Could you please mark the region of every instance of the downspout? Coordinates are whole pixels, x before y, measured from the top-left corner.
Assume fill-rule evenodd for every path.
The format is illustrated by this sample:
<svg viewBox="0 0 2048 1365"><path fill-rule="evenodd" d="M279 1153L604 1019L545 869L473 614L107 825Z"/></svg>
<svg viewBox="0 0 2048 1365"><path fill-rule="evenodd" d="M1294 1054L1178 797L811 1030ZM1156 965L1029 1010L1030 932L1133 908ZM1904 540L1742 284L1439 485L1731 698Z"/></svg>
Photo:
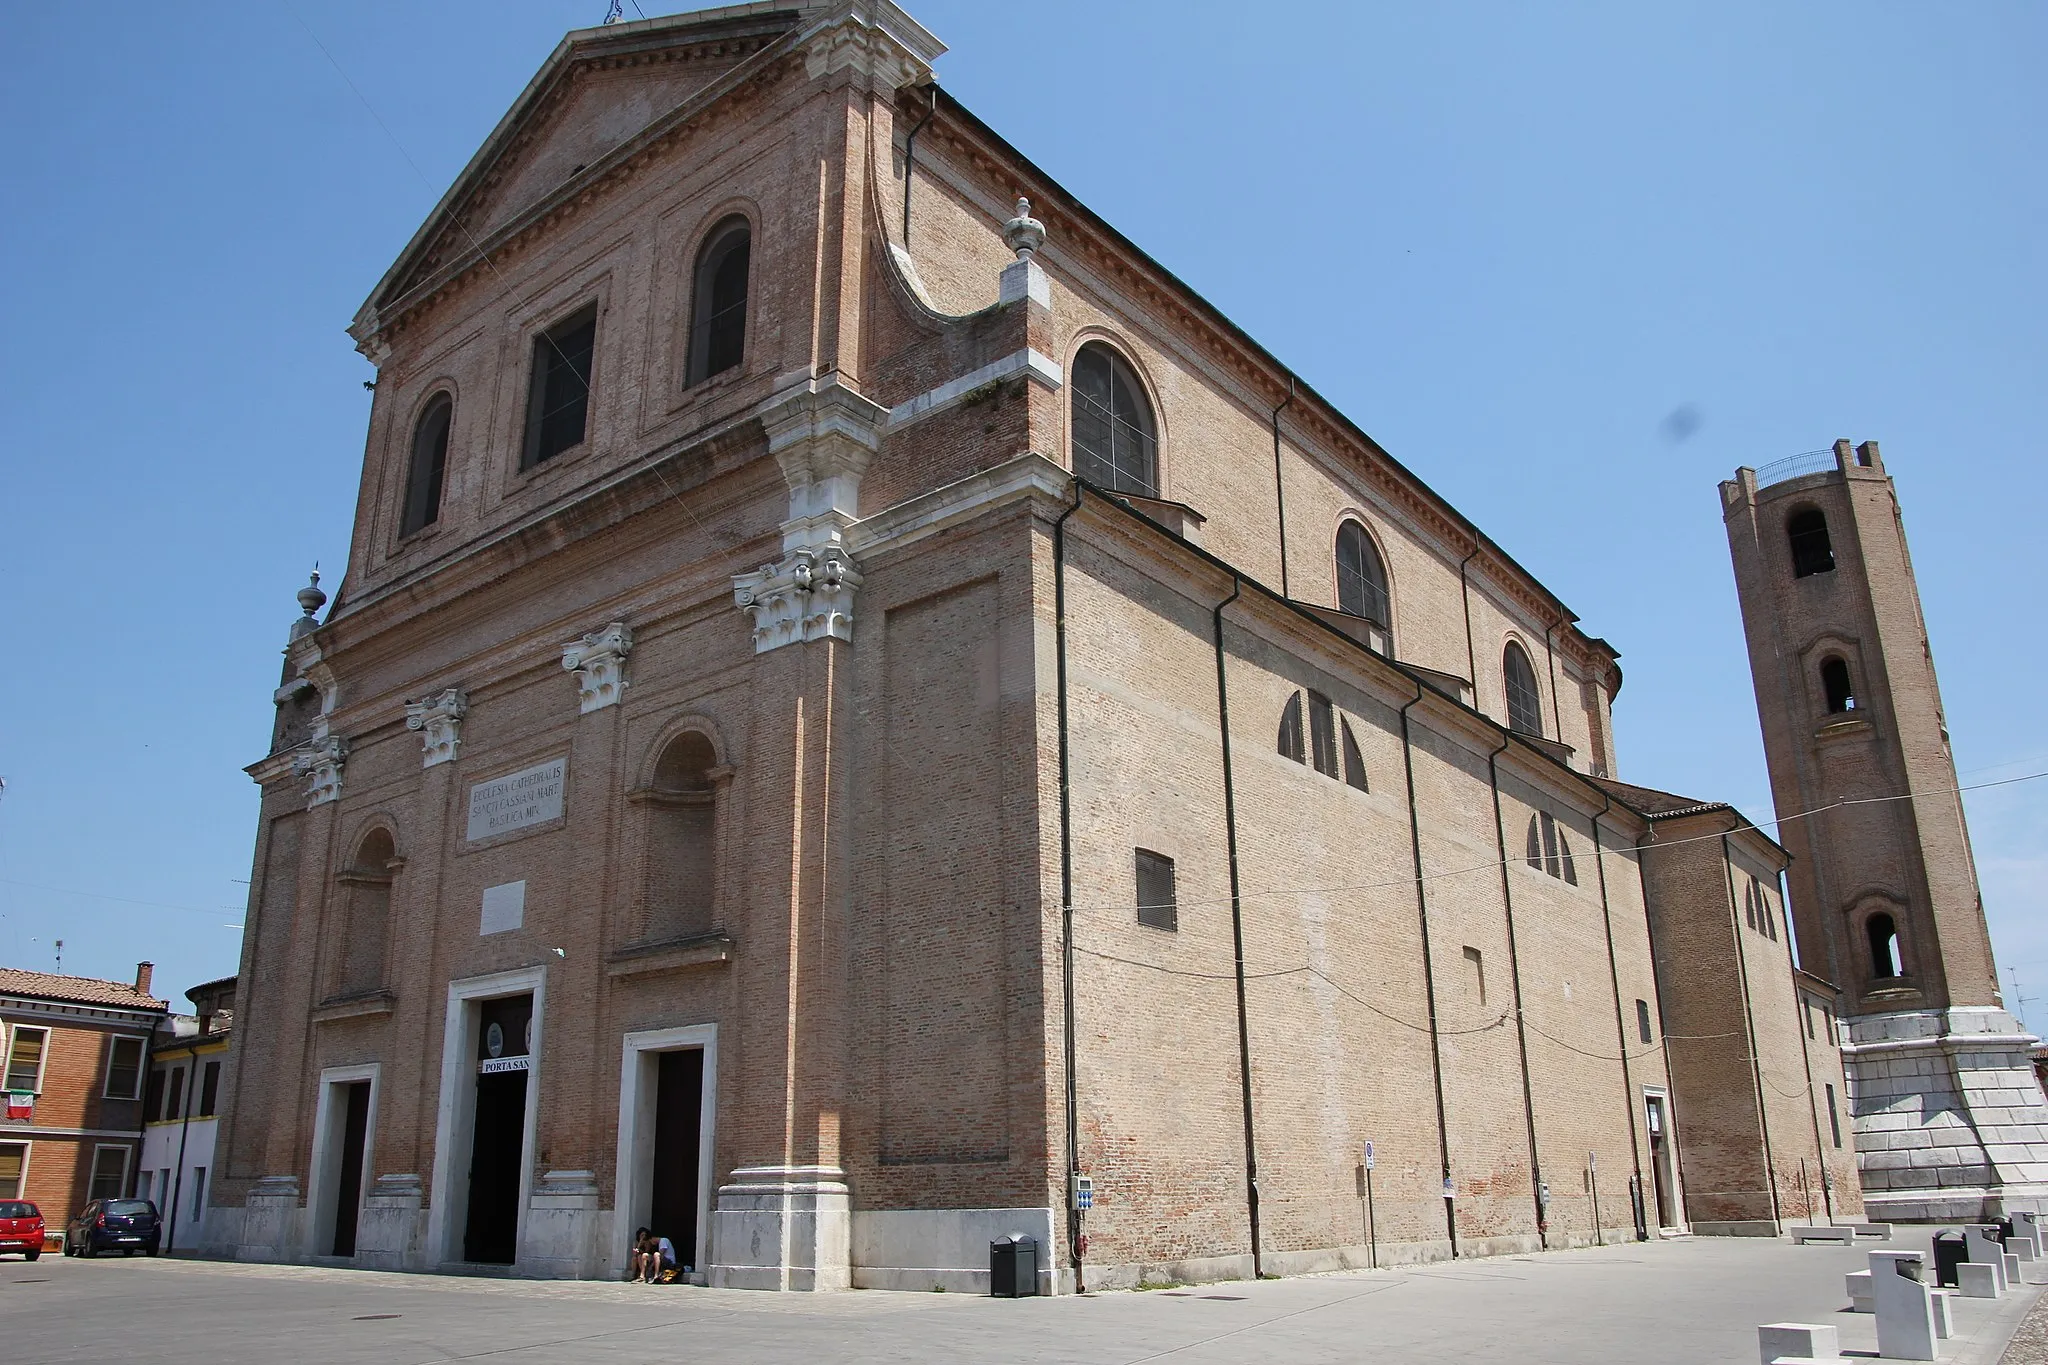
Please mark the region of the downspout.
<svg viewBox="0 0 2048 1365"><path fill-rule="evenodd" d="M1271 419L1277 506L1281 588L1281 598L1290 599L1285 524L1284 484L1282 476L1282 452L1280 430L1280 414L1294 404L1296 395L1295 378L1290 374L1287 398L1272 410Z"/></svg>
<svg viewBox="0 0 2048 1365"><path fill-rule="evenodd" d="M1604 870L1604 854L1600 826L1600 820L1611 813L1613 802L1611 794L1603 793L1604 809L1592 817L1592 830L1595 843L1594 849L1614 998L1618 1046L1624 1086L1624 1101L1629 1125L1633 1169L1637 1191L1642 1190L1642 1168L1635 1107L1636 1094L1629 1067L1627 1036L1618 977L1618 971L1608 886ZM1649 919L1646 905L1645 922Z"/></svg>
<svg viewBox="0 0 2048 1365"><path fill-rule="evenodd" d="M1535 1205L1540 1245L1547 1250L1547 1207L1544 1198L1528 1058L1518 948L1512 904L1511 880L1507 855L1497 767L1497 757L1513 743L1504 731L1499 747L1489 755L1489 776L1496 827L1497 849L1510 958L1511 979L1531 1172L1531 1195Z"/></svg>
<svg viewBox="0 0 2048 1365"><path fill-rule="evenodd" d="M1552 635L1562 623L1558 623L1546 627L1544 639L1551 687L1553 706L1553 734L1558 743L1564 743L1554 650L1551 639Z"/></svg>
<svg viewBox="0 0 2048 1365"><path fill-rule="evenodd" d="M902 227L903 245L907 253L910 241L911 197L912 174L914 163L914 147L917 137L936 115L938 91L935 84L928 87L930 95L930 108L921 120L906 135Z"/></svg>
<svg viewBox="0 0 2048 1365"><path fill-rule="evenodd" d="M1736 919L1736 903L1732 853L1728 832L1723 831L1721 839L1729 898L1731 931L1734 937L1752 1071L1759 1108L1760 1130L1764 1148L1766 1181L1774 1223L1782 1223L1776 1184L1775 1162L1769 1132L1766 1095L1757 1045L1746 959L1746 946L1740 936L1742 928Z"/></svg>
<svg viewBox="0 0 2048 1365"><path fill-rule="evenodd" d="M1400 709L1405 778L1428 1014L1434 1096L1439 1136L1440 1168L1445 1191L1452 1190L1441 1054L1438 1010L1420 840L1409 711L1424 698L1425 688L1415 681L1416 695ZM1460 1257L1453 1197L1447 1193L1443 1201L1452 1259Z"/></svg>
<svg viewBox="0 0 2048 1365"><path fill-rule="evenodd" d="M1478 695L1476 672L1476 658L1472 625L1471 606L1466 568L1481 550L1475 539L1474 547L1461 561L1459 566L1460 582L1468 660L1468 680L1473 690L1473 702L1476 710Z"/></svg>
<svg viewBox="0 0 2048 1365"><path fill-rule="evenodd" d="M192 1111L196 1103L199 1060L196 1050L190 1054L188 1065L188 1077L184 1102L177 1159L175 1163L167 1232L167 1251L174 1252L178 1210L182 1195L182 1184Z"/></svg>
<svg viewBox="0 0 2048 1365"><path fill-rule="evenodd" d="M1661 965L1666 960L1656 947L1655 917L1649 906L1649 880L1644 877L1646 933L1650 944L1653 990L1656 996L1656 1009L1659 1046L1665 1061L1666 1095L1674 1107L1667 1117L1666 1140L1671 1152L1677 1189L1673 1191L1681 1226L1691 1226L1686 1206L1689 1190L1684 1171L1682 1148L1676 1138L1675 1083L1668 1026L1662 1003L1661 982L1658 975ZM1655 843L1655 825L1650 823L1635 842L1639 872L1647 870L1646 848Z"/></svg>
<svg viewBox="0 0 2048 1365"><path fill-rule="evenodd" d="M1242 586L1241 576L1233 574L1233 592L1215 607L1211 616L1217 680L1225 820L1233 938L1237 1024L1246 1167L1246 1199L1254 1279L1262 1277L1261 1238L1252 1087L1248 1035L1245 962L1238 849L1222 615L1224 608L1238 600Z"/></svg>
<svg viewBox="0 0 2048 1365"><path fill-rule="evenodd" d="M1064 1199L1070 1260L1077 1294L1086 1293L1081 1218L1075 1206L1075 1178L1081 1170L1078 1146L1078 1089L1076 1073L1076 1046L1070 756L1066 632L1065 571L1065 522L1080 508L1085 491L1079 479L1073 481L1073 503L1054 521L1053 536L1055 592L1056 675L1061 887L1061 953L1066 1136L1069 1181Z"/></svg>

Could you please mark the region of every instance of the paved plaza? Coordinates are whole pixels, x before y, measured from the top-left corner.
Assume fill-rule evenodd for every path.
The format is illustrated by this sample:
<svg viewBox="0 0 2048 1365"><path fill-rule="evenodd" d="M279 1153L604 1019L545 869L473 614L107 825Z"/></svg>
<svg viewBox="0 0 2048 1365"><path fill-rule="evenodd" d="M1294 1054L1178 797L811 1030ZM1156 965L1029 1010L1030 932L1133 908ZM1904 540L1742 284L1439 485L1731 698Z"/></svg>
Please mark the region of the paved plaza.
<svg viewBox="0 0 2048 1365"><path fill-rule="evenodd" d="M994 1300L960 1295L857 1292L821 1296L575 1282L536 1282L148 1259L0 1261L0 1360L48 1363L143 1359L167 1365L294 1361L408 1363L456 1360L530 1361L969 1362L1460 1362L1657 1362L1661 1365L1746 1365L1757 1360L1755 1325L1787 1320L1837 1324L1846 1353L1875 1354L1873 1319L1844 1311L1843 1273L1866 1264L1865 1251L1744 1239L1693 1239L1412 1268L1058 1299ZM1994 1365L2040 1290L2031 1286L1997 1302L1962 1300L1944 1363ZM1895 1247L1926 1246L1925 1231L1903 1233Z"/></svg>

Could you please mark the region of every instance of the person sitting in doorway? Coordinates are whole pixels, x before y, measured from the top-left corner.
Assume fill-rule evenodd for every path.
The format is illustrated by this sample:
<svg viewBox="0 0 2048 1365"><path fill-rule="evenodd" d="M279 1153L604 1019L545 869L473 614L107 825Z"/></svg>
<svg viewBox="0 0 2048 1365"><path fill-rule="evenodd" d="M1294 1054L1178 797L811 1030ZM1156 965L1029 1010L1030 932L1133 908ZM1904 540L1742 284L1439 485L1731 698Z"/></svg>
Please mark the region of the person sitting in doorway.
<svg viewBox="0 0 2048 1365"><path fill-rule="evenodd" d="M677 1260L673 1243L665 1236L657 1236L644 1226L636 1232L632 1278L643 1283L671 1282L676 1278Z"/></svg>

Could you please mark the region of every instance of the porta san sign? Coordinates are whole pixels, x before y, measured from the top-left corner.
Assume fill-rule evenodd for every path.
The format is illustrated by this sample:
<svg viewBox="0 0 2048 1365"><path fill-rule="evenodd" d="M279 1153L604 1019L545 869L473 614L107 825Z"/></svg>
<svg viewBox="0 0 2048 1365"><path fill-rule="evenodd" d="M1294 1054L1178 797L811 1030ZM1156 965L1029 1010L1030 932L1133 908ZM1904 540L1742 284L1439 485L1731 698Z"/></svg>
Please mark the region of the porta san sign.
<svg viewBox="0 0 2048 1365"><path fill-rule="evenodd" d="M466 840L474 841L557 820L562 817L567 759L561 757L470 787Z"/></svg>

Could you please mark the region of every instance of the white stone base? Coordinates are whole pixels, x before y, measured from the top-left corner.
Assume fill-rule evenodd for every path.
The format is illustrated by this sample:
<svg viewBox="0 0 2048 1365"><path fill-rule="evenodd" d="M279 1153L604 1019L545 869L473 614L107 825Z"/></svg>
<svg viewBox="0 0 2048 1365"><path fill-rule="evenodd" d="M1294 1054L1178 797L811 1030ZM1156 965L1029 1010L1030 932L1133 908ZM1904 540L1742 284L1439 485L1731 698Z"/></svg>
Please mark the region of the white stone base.
<svg viewBox="0 0 2048 1365"><path fill-rule="evenodd" d="M2032 1066L2030 1050L2037 1042L2003 1008L1956 1007L1866 1016L1845 1021L1843 1049L1866 1209L1871 1217L1893 1221L1982 1221L2019 1209L2048 1211L2048 1108Z"/></svg>
<svg viewBox="0 0 2048 1365"><path fill-rule="evenodd" d="M823 1291L851 1289L850 1194L840 1168L812 1167L736 1167L732 1182L719 1188L712 1219L711 1256L706 1282L713 1288Z"/></svg>
<svg viewBox="0 0 2048 1365"><path fill-rule="evenodd" d="M299 1183L295 1175L260 1177L247 1197L233 1254L239 1261L282 1262L299 1260L304 1240L305 1211L301 1204Z"/></svg>
<svg viewBox="0 0 2048 1365"><path fill-rule="evenodd" d="M1038 1291L1042 1296L1054 1293L1054 1261L1059 1254L1054 1241L1054 1209L1026 1208L854 1211L851 1216L852 1283L854 1288L957 1292L984 1295L990 1293L990 1244L999 1237L1021 1233L1038 1241Z"/></svg>
<svg viewBox="0 0 2048 1365"><path fill-rule="evenodd" d="M423 1240L425 1228L422 1183L416 1174L379 1175L359 1213L354 1264L363 1268L383 1270L417 1270L423 1267Z"/></svg>
<svg viewBox="0 0 2048 1365"><path fill-rule="evenodd" d="M530 1198L515 1270L522 1277L567 1279L588 1278L612 1278L624 1272L624 1248L619 1248L617 1261L611 1257L613 1214L599 1208L599 1192L594 1173L587 1170L547 1171L535 1186Z"/></svg>

